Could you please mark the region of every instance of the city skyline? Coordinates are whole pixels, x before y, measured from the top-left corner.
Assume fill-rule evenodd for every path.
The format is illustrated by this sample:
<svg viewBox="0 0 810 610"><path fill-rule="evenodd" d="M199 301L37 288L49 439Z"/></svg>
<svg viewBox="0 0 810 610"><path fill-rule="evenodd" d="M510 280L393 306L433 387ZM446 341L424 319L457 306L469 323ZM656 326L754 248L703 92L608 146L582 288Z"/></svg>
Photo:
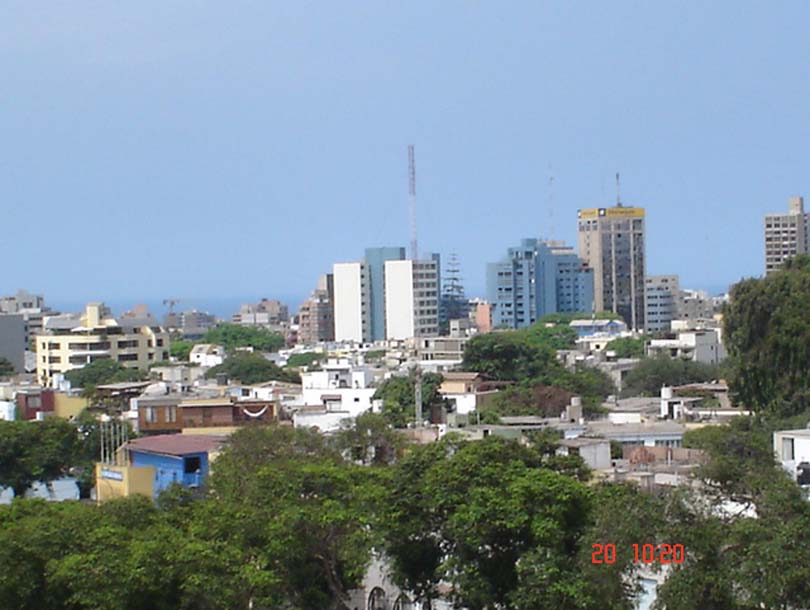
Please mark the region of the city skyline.
<svg viewBox="0 0 810 610"><path fill-rule="evenodd" d="M202 302L226 293L238 300L277 295L295 309L334 262L354 260L357 248L408 244L407 145L416 145L419 243L426 251L458 254L469 296L485 293L485 265L518 239L537 237L576 243L576 209L614 205L614 174L620 171L622 202L647 209L647 273L680 275L682 285L719 292L742 277L763 275L762 216L783 209L788 197L810 193L810 178L791 145L810 131L804 104L810 84L802 77L810 44L802 32L810 7L797 1L764 6L719 3L701 7L578 4L512 7L422 3L393 7L244 6L242 10L201 4L192 16L183 7L166 5L41 7L12 1L0 10L1 68L9 95L0 122L6 145L0 153L0 192L7 231L0 252L11 263L4 275L3 294L24 286L57 302L100 300L146 301L177 296ZM728 7L739 13L730 25Z"/></svg>

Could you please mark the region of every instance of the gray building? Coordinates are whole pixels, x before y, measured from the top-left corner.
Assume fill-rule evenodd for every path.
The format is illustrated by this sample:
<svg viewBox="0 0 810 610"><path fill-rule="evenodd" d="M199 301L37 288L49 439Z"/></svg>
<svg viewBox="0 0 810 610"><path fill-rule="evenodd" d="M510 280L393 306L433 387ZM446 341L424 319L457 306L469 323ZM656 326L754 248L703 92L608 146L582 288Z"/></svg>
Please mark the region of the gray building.
<svg viewBox="0 0 810 610"><path fill-rule="evenodd" d="M26 323L23 315L19 314L0 314L0 358L6 358L14 367L16 372L21 373L25 371L26 329Z"/></svg>
<svg viewBox="0 0 810 610"><path fill-rule="evenodd" d="M652 332L669 331L671 327L671 321L678 318L679 302L680 297L679 288L679 279L677 275L658 275L656 276L647 276L645 280L645 323L647 331Z"/></svg>
<svg viewBox="0 0 810 610"><path fill-rule="evenodd" d="M807 253L810 249L810 238L808 234L810 224L808 214L804 212L803 197L790 197L788 213L772 214L766 215L764 219L765 261L765 272L769 274L779 269L783 263L785 259L801 254Z"/></svg>

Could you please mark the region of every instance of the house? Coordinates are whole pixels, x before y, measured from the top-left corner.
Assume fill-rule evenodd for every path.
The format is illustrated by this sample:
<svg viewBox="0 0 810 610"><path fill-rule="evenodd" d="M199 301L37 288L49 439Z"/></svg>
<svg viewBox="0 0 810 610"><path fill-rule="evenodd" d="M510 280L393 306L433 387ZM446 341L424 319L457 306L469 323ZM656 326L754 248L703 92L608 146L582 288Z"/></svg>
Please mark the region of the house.
<svg viewBox="0 0 810 610"><path fill-rule="evenodd" d="M225 358L225 349L222 345L206 344L197 344L191 350L189 354L189 362L204 367L212 367L217 366L223 363Z"/></svg>
<svg viewBox="0 0 810 610"><path fill-rule="evenodd" d="M786 430L774 432L773 437L773 445L776 458L782 466L799 485L810 486L810 429L799 429L795 430Z"/></svg>
<svg viewBox="0 0 810 610"><path fill-rule="evenodd" d="M719 331L712 329L679 332L666 339L654 339L649 342L646 349L648 356L653 357L663 355L673 358L680 358L708 364L716 364L723 360L726 356L724 347L721 341Z"/></svg>
<svg viewBox="0 0 810 610"><path fill-rule="evenodd" d="M162 491L175 484L190 488L198 487L203 484L210 470L210 466L225 441L225 436L171 434L140 438L130 441L119 450L117 463L96 463L96 489L98 502L114 498L140 494L155 498Z"/></svg>
<svg viewBox="0 0 810 610"><path fill-rule="evenodd" d="M610 442L602 438L595 438L580 437L571 439L562 439L559 446L556 451L556 455L567 456L573 456L577 455L581 457L586 465L592 469L597 470L607 469L611 467L611 461Z"/></svg>
<svg viewBox="0 0 810 610"><path fill-rule="evenodd" d="M610 320L604 319L578 319L570 321L569 326L574 329L579 337L585 337L590 335L603 334L615 338L628 332L627 324L623 320L617 319Z"/></svg>
<svg viewBox="0 0 810 610"><path fill-rule="evenodd" d="M304 404L310 406L320 406L328 411L342 411L348 413L347 417L354 417L372 408L372 400L377 388L371 387L374 377L370 367L364 364L354 364L348 359L330 359L321 365L321 370L302 373L302 399Z"/></svg>
<svg viewBox="0 0 810 610"><path fill-rule="evenodd" d="M171 394L152 396L145 394L130 401L131 408L137 412L137 430L143 434L158 434L177 433L181 431L183 426L178 417L178 407L184 398L182 394Z"/></svg>
<svg viewBox="0 0 810 610"><path fill-rule="evenodd" d="M250 423L268 423L276 420L277 416L276 404L271 401L257 400L238 400L231 396L215 398L187 398L181 401L178 406L180 421L183 429L196 428L231 428L240 426Z"/></svg>

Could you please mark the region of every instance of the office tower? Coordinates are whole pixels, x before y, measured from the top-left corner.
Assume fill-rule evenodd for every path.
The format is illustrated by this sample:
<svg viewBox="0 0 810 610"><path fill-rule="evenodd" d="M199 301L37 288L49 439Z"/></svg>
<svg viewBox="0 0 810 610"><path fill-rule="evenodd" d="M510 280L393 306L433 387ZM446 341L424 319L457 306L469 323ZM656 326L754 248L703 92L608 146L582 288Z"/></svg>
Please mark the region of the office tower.
<svg viewBox="0 0 810 610"><path fill-rule="evenodd" d="M582 209L578 211L578 231L579 255L594 271L594 303L596 311L611 311L621 316L631 329L644 330L645 229L644 225L645 209L635 207L625 207L619 204L615 207Z"/></svg>
<svg viewBox="0 0 810 610"><path fill-rule="evenodd" d="M353 262L349 263L336 263L333 267L334 289L334 311L335 339L339 341L346 341L367 342L371 340L369 310L370 312L368 269L363 262Z"/></svg>
<svg viewBox="0 0 810 610"><path fill-rule="evenodd" d="M802 197L790 197L789 202L789 208L787 214L769 214L765 216L764 223L765 249L765 265L766 275L780 268L785 259L800 254L810 252L810 241L808 234L810 223L804 209Z"/></svg>
<svg viewBox="0 0 810 610"><path fill-rule="evenodd" d="M368 279L368 308L370 335L370 341L382 340L386 338L385 289L385 276L384 269L386 261L403 261L406 257L405 248L399 247L377 247L365 249L364 263L367 269Z"/></svg>
<svg viewBox="0 0 810 610"><path fill-rule="evenodd" d="M645 315L646 331L651 332L669 331L671 327L671 321L678 318L680 293L679 288L679 279L677 275L659 275L655 276L647 276L645 282Z"/></svg>
<svg viewBox="0 0 810 610"><path fill-rule="evenodd" d="M440 261L438 255L432 255L430 259L417 261L405 260L390 260L385 262L385 317L386 339L404 339L414 337L437 336L439 331Z"/></svg>
<svg viewBox="0 0 810 610"><path fill-rule="evenodd" d="M593 273L571 249L560 242L544 241L531 238L522 240L520 246L509 248L505 259L487 265L487 299L492 306L492 327L521 328L529 326L544 315L559 312L591 312L593 300Z"/></svg>

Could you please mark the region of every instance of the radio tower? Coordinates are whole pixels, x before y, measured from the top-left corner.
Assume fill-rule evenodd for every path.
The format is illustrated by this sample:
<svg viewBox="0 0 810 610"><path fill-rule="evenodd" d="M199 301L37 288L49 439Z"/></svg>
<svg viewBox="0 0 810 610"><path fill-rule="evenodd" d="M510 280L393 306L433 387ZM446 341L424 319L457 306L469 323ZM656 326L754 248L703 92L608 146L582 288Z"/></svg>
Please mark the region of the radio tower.
<svg viewBox="0 0 810 610"><path fill-rule="evenodd" d="M408 149L409 177L409 207L410 219L411 239L410 244L411 258L414 262L418 260L417 228L416 213L416 190L415 161L414 146L409 144Z"/></svg>
<svg viewBox="0 0 810 610"><path fill-rule="evenodd" d="M417 230L416 215L416 187L414 146L409 144L408 149L409 179L409 204L411 231L411 241L410 245L412 264L415 273L418 258ZM421 370L419 364L418 348L415 352L416 363L414 379L415 423L416 427L421 427L422 419L422 389Z"/></svg>

